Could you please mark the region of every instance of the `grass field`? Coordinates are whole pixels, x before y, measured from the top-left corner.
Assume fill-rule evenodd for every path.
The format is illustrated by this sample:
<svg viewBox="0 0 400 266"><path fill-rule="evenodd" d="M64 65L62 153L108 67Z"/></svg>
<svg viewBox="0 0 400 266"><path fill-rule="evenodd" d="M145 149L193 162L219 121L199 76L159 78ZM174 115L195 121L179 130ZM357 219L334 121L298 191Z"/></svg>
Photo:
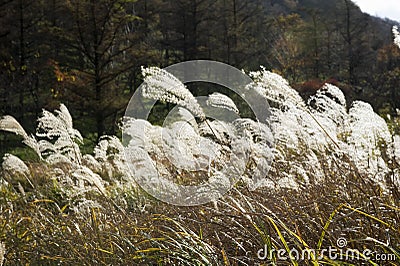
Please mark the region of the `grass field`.
<svg viewBox="0 0 400 266"><path fill-rule="evenodd" d="M275 117L272 125L275 134L274 159L263 184L254 190L249 189L255 162L263 163L263 150L250 154L254 165L246 164L246 172L233 187L222 197L208 204L190 207L176 206L158 201L139 187L126 167L122 144L115 135L101 138L92 155L82 154L79 145L83 140L78 131L73 128L71 116L64 105L53 113L45 111L38 121L38 129L35 136L28 135L15 119L7 117L0 118L0 129L18 134L27 146L26 150L31 156L24 161L11 154L4 155L0 178L0 265L104 265L400 265L400 258L399 123L398 119L391 119L388 123L376 114L367 103L357 102L347 109L343 93L334 86L326 85L306 104L284 80L275 74L264 71L252 76L258 80L259 89L272 104ZM168 169L175 170L171 161L159 154L153 154L152 160ZM252 129L249 143L259 149L257 141L264 138ZM146 133L149 145L156 149L160 139ZM212 134L217 138L216 129L210 121ZM218 162L212 167L221 167L223 162ZM149 124L148 130L159 129ZM171 176L178 179L179 173Z"/></svg>

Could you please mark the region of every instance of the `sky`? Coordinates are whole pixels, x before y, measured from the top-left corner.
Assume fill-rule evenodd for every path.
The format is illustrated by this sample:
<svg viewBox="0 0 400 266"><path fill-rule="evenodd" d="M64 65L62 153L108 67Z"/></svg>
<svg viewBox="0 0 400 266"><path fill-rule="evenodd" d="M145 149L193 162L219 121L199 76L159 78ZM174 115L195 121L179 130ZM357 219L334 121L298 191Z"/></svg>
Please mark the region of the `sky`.
<svg viewBox="0 0 400 266"><path fill-rule="evenodd" d="M400 0L353 0L359 6L363 12L368 13L374 16L383 17L381 18L386 18L386 17L400 22Z"/></svg>

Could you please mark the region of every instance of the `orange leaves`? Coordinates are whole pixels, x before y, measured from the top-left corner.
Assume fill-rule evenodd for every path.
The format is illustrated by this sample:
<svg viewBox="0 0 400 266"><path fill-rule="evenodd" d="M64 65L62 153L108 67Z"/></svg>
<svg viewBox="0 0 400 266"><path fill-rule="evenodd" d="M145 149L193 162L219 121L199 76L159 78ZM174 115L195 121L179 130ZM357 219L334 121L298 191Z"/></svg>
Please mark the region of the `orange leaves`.
<svg viewBox="0 0 400 266"><path fill-rule="evenodd" d="M52 60L48 63L53 67L55 76L57 80L57 82L75 82L76 80L76 75L72 72L74 71L63 71L60 67L58 63L58 62Z"/></svg>
<svg viewBox="0 0 400 266"><path fill-rule="evenodd" d="M77 82L78 78L76 72L77 71L71 70L73 71L65 70L59 66L58 62L54 61L55 60L50 60L49 63L48 63L53 70L54 75L55 79L56 82L52 86L50 91L53 98L59 98L64 90L66 86L68 86Z"/></svg>

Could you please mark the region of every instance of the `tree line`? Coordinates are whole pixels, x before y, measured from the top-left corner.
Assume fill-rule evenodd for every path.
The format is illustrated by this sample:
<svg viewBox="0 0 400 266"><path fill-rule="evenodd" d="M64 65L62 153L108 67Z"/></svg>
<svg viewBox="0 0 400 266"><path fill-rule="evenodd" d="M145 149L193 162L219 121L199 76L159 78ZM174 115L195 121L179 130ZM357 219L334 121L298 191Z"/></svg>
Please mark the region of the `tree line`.
<svg viewBox="0 0 400 266"><path fill-rule="evenodd" d="M383 112L394 113L400 106L399 88L400 80L400 53L392 44L391 27L395 22L371 17L365 14L350 0L323 1L230 0L19 0L1 0L0 5L0 115L9 114L15 116L25 126L34 130L34 119L40 114L42 108L55 109L61 101L70 109L77 127L88 138L96 138L103 134L115 134L118 130L118 123L132 94L141 82L140 67L152 65L162 67L187 60L208 59L220 61L245 70L256 70L261 65L280 74L305 95L314 91L324 81L337 82L352 97L370 101Z"/></svg>

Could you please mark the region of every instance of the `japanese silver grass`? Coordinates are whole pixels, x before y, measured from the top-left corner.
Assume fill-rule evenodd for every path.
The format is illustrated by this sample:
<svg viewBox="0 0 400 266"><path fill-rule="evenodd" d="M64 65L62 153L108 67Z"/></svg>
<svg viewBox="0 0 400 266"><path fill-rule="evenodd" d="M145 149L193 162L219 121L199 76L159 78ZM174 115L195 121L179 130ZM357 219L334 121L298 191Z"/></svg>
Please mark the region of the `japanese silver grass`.
<svg viewBox="0 0 400 266"><path fill-rule="evenodd" d="M397 26L393 26L392 30L394 37L394 44L400 48L400 34L398 30L398 27Z"/></svg>
<svg viewBox="0 0 400 266"><path fill-rule="evenodd" d="M209 95L207 100L207 104L213 107L222 108L236 113L239 114L239 111L232 99L225 95L217 92L212 93L214 94Z"/></svg>
<svg viewBox="0 0 400 266"><path fill-rule="evenodd" d="M157 67L150 67L146 68L142 67L142 75L144 76L143 91L143 96L150 99L159 100L163 102L167 102L179 105L184 107L203 120L205 119L205 115L202 109L195 98L181 81L171 74L164 70Z"/></svg>

